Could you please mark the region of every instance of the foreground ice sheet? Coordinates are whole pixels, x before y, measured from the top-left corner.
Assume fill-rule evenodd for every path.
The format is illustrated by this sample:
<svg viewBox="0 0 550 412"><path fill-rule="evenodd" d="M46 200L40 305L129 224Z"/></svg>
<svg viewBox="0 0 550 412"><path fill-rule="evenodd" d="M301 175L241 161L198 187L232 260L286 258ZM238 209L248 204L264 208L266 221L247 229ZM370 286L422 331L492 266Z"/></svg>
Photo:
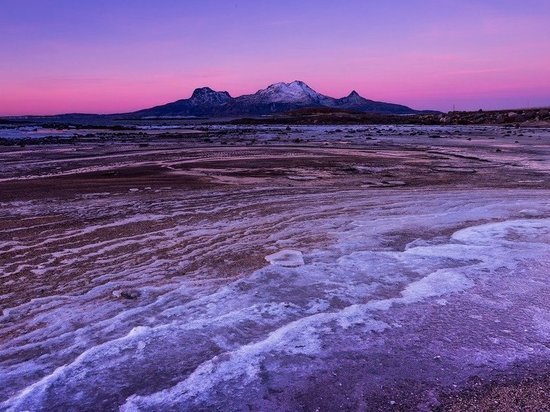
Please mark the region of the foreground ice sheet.
<svg viewBox="0 0 550 412"><path fill-rule="evenodd" d="M92 259L104 265L95 287L82 294L51 295L4 310L1 318L4 337L13 332L13 339L4 339L0 348L2 409L17 410L118 409L127 410L261 410L312 408L365 408L377 400L383 387L396 389L410 380L435 387L461 384L474 374L483 375L522 360L550 359L550 311L548 307L550 263L550 194L546 192L480 190L474 193L469 191L383 192L367 198L364 191L352 191L333 196L326 194L280 197L281 206L264 215L246 210L248 205L272 201L258 193L227 200L226 208L239 203L239 219L206 228L203 223L166 226L143 237L130 237L95 248L58 252L59 270L70 261ZM193 277L193 271L171 283L158 283L155 277L191 252L215 256L233 249L241 256L258 248L272 253L266 258L271 264L221 285L206 280L221 278L223 274L212 272ZM154 259L128 276L117 276L118 265L100 259L114 248L133 248L153 256L168 245L175 253L161 262ZM184 250L174 239L196 236L196 250ZM137 214L125 223L138 224L142 220L165 219L164 215ZM127 290L127 299L113 299L113 291ZM17 243L2 246L24 250L29 245ZM36 206L28 205L27 214L37 213ZM225 240L219 243L204 240L218 237ZM83 214L88 202L76 206ZM291 244L302 235L304 244ZM225 242L234 235L239 241ZM87 227L90 234L99 228Z"/></svg>

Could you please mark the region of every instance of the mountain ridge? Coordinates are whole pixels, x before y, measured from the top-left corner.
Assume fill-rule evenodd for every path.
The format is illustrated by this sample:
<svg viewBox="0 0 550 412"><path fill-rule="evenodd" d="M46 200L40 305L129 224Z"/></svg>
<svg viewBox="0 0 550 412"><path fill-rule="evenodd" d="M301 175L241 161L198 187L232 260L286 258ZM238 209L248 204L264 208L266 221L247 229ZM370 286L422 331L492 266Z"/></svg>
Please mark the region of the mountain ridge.
<svg viewBox="0 0 550 412"><path fill-rule="evenodd" d="M347 96L340 98L335 98L318 93L304 82L299 80L288 83L281 82L272 84L251 94L233 97L226 91L216 91L208 87L200 87L194 90L190 98L180 100L126 114L135 116L150 117L180 116L199 117L259 116L282 113L303 108L323 107L369 113L390 114L398 114L403 115L425 113L403 105L370 100L360 96L358 92L354 90Z"/></svg>

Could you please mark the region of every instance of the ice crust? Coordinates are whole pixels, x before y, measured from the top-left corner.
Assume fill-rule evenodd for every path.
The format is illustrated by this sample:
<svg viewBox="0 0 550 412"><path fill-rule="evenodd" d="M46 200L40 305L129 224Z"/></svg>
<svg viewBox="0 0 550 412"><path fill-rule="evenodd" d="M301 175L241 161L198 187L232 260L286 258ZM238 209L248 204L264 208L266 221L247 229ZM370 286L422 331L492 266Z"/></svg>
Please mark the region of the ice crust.
<svg viewBox="0 0 550 412"><path fill-rule="evenodd" d="M362 360L375 356L375 344L381 336L389 348L414 337L429 350L433 333L425 335L420 316L451 316L449 311L476 303L494 310L496 298L490 288L495 288L501 305L515 305L513 290L536 284L539 275L550 268L550 204L526 190L503 194L488 190L473 196L467 192L385 194L375 206L359 192L350 192L335 201L321 196L312 196L306 206L263 217L241 213L238 220L210 226L177 226L94 245L68 247L53 257L63 265L75 264L86 258L101 264L94 286L87 293L49 296L4 310L0 319L5 334L13 327L27 331L18 337L0 345L1 409L14 411L96 406L97 398L119 405L124 411L177 409L182 410L222 407L238 411L245 399L252 402L269 396L266 380L283 392L352 356ZM221 254L239 247L260 248L266 243L283 245L305 233L314 236L330 234L330 242L316 248L303 248L305 259L297 249L284 249L265 257L271 264L231 282L219 283L199 275L177 278L174 282L156 283L168 269L203 253ZM117 249L137 248L153 255L162 249L174 252L163 259L142 261L127 271L122 263L101 258ZM524 343L502 339L498 352L480 351L478 362L506 362L525 355ZM528 324L535 318L540 337L531 346L544 355L543 341L548 329L548 316L526 306L518 309L516 322ZM112 227L181 216L176 212L147 211L112 223ZM139 299L126 303L112 298L114 290L139 290ZM397 230L415 233L404 245L389 242ZM253 404L257 408L269 408L282 405L272 398ZM473 359L464 345L448 355ZM15 242L1 245L28 253L28 245ZM47 277L51 266L47 261L34 273ZM537 209L537 218L525 218L519 211ZM29 359L25 354L42 349L43 355ZM303 204L303 199L289 197L280 201ZM219 236L219 241L201 246L201 241ZM183 246L177 241L183 237L196 240ZM105 228L88 226L88 234ZM28 204L27 211L31 216L37 206ZM64 233L69 241L77 232ZM259 199L250 195L250 205ZM104 199L112 207L116 201ZM220 211L230 207L220 203Z"/></svg>
<svg viewBox="0 0 550 412"><path fill-rule="evenodd" d="M269 255L264 258L273 265L277 265L285 267L296 267L304 265L304 262L302 252L294 250L283 250Z"/></svg>

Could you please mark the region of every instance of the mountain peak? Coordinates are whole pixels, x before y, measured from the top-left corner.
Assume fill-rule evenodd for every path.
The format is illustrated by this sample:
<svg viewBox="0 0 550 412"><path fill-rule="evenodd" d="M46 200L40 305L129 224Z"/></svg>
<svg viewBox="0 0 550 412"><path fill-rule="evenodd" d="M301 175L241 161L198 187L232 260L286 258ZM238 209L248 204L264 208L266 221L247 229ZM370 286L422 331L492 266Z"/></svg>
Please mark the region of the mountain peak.
<svg viewBox="0 0 550 412"><path fill-rule="evenodd" d="M359 93L355 90L353 90L348 96L338 99L339 104L350 105L361 105L365 103L366 99L359 95Z"/></svg>
<svg viewBox="0 0 550 412"><path fill-rule="evenodd" d="M225 91L215 91L209 87L202 87L194 90L190 100L196 104L223 104L228 102L231 98L230 94Z"/></svg>
<svg viewBox="0 0 550 412"><path fill-rule="evenodd" d="M205 94L211 93L215 93L215 91L209 87L199 87L201 88L197 88L193 91L192 98L201 96Z"/></svg>
<svg viewBox="0 0 550 412"><path fill-rule="evenodd" d="M274 83L268 86L266 89L272 89L283 90L292 89L297 90L302 89L311 89L307 84L301 81L296 80L289 83L282 82Z"/></svg>
<svg viewBox="0 0 550 412"><path fill-rule="evenodd" d="M191 97L191 98L195 98L204 96L209 95L225 95L230 96L228 92L224 91L220 91L220 92L215 91L209 87L201 87L195 89Z"/></svg>
<svg viewBox="0 0 550 412"><path fill-rule="evenodd" d="M310 87L304 82L299 80L295 80L289 83L281 82L272 84L265 89L259 90L254 96L261 101L273 103L302 103L317 104L326 97L318 93Z"/></svg>

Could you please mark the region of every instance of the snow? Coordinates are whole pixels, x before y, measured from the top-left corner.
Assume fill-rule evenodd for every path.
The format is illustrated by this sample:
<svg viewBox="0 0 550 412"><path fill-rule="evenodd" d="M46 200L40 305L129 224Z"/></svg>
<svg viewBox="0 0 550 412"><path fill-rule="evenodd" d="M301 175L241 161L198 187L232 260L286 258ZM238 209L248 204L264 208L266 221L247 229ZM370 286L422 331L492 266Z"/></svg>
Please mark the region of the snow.
<svg viewBox="0 0 550 412"><path fill-rule="evenodd" d="M325 99L331 99L316 92L303 82L299 81L294 81L290 83L286 83L282 82L273 84L269 86L265 89L259 90L256 94L248 96L265 103L301 103L308 102L317 103Z"/></svg>

